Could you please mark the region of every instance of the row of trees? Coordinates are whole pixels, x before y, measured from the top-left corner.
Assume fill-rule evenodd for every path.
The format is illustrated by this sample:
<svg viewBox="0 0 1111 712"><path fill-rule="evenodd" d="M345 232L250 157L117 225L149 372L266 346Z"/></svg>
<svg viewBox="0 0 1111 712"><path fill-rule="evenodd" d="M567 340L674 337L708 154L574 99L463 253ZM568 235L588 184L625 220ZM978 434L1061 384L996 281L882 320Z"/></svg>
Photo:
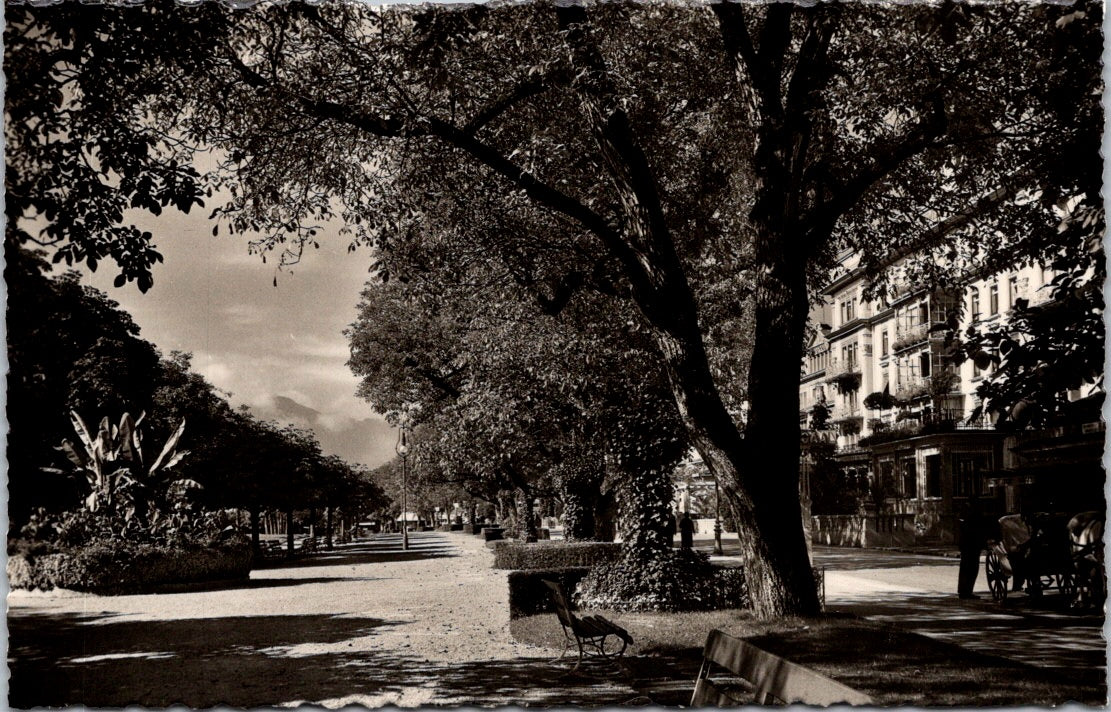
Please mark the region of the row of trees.
<svg viewBox="0 0 1111 712"><path fill-rule="evenodd" d="M1055 256L1064 240L1103 233L1099 189L1099 5L820 5L723 3L704 6L534 4L442 10L381 9L352 4L260 6L240 11L212 3L180 8L167 0L133 8L17 7L9 15L5 42L9 87L9 230L17 241L52 240L65 260L116 260L124 280L149 289L158 251L125 219L125 207L191 209L224 188L212 216L232 232L254 235L253 249L281 251L283 264L297 260L327 220L340 219L356 244L376 247L382 282L446 273L445 284L484 283L510 323L522 322L524 299L503 300L499 288L510 284L563 333L588 333L572 314L607 315L584 322L637 333L630 342L651 356L643 399L662 385L682 434L716 476L737 522L753 607L760 614L808 613L819 607L801 527L797 382L814 279L823 279L841 248L858 249L884 289L883 269L909 254L914 277L943 287L975 259L989 267ZM552 392L541 415L511 399L532 389L504 382L506 372L527 374L509 350L488 362L499 371L479 393L429 381L424 404L444 385L448 394L426 420L451 419L452 425L520 420L515 439L469 440L465 444L496 443L489 455L506 477L534 466L517 458L519 442L542 452L550 441L532 429L570 403L584 416L582 438L595 438L613 420L591 420L592 406ZM751 367L731 374L713 367L714 330L724 323L706 301L725 275L738 275L751 337ZM674 438L668 435L611 455L626 477L667 463ZM460 367L481 371L486 352L465 362L416 362L438 379ZM627 367L644 365L619 348L614 359L599 361L619 385ZM197 148L218 148L218 168L204 175L192 162ZM729 406L736 380L743 382L747 418ZM45 233L31 235L28 218L49 220Z"/></svg>
<svg viewBox="0 0 1111 712"><path fill-rule="evenodd" d="M189 452L173 469L178 479L201 485L195 497L206 510L235 508L249 511L256 545L260 513L266 508L287 512L314 508L329 513L339 505L351 516L383 506L381 492L363 472L335 456L324 455L312 432L259 420L245 410L232 410L224 395L190 368L190 355L176 352L165 358L143 338L133 320L103 293L82 284L74 271L52 277L40 255L8 244L5 276L8 288L8 457L9 517L15 532L41 509L51 513L71 509L88 495L86 479L71 466L59 445L65 440L79 442L71 412L93 425L105 416L114 424L122 414L147 412L143 425L148 442L165 443L184 421L187 425L178 447Z"/></svg>

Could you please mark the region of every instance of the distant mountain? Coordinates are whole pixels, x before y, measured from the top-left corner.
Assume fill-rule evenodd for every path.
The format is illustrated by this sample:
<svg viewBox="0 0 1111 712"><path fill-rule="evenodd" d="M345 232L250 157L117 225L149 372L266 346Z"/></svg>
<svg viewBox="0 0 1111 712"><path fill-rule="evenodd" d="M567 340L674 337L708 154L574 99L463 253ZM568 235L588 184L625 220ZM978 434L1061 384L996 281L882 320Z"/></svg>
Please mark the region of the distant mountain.
<svg viewBox="0 0 1111 712"><path fill-rule="evenodd" d="M373 468L386 462L395 456L394 446L397 432L381 418L373 417L358 419L349 416L324 413L285 396L274 396L272 403L265 406L252 406L252 411L259 417L311 429L316 435L325 453L338 455L352 464L360 463Z"/></svg>

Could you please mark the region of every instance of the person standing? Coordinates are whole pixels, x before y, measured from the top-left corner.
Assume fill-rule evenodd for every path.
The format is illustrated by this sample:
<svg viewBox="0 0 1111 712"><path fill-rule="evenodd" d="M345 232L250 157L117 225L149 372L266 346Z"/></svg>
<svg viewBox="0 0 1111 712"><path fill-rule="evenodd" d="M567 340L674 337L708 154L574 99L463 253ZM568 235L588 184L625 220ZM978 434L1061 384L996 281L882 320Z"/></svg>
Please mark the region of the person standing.
<svg viewBox="0 0 1111 712"><path fill-rule="evenodd" d="M984 546L984 530L978 497L974 494L968 499L959 522L958 541L960 556L960 564L958 578L958 598L963 599L975 599L979 597L974 592L979 569L980 555Z"/></svg>
<svg viewBox="0 0 1111 712"><path fill-rule="evenodd" d="M693 545L694 522L688 513L684 512L680 520L679 525L681 540L681 548L687 550L692 549Z"/></svg>

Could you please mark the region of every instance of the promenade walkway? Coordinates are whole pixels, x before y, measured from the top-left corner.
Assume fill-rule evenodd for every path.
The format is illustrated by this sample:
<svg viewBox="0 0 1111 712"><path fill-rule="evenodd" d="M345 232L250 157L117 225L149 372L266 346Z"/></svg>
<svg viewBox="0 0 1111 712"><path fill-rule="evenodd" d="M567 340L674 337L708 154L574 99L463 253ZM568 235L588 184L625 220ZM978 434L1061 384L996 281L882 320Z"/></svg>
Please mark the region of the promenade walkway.
<svg viewBox="0 0 1111 712"><path fill-rule="evenodd" d="M490 555L478 538L457 533L414 533L409 552L401 552L399 536L386 535L253 573L249 582L234 586L167 594L101 597L65 592L14 592L9 598L10 706L164 707L179 703L192 708L293 706L309 703L326 707L455 704L478 705L615 705L636 696L632 688L580 675L567 677L565 667L546 664L558 652L513 642L509 636L506 572L490 569Z"/></svg>
<svg viewBox="0 0 1111 712"><path fill-rule="evenodd" d="M1018 592L1002 602L992 601L981 570L976 590L979 600L960 600L955 596L959 561L947 557L856 549L816 548L815 563L826 568L827 609L888 623L983 653L999 656L1034 666L1056 669L1073 677L1105 678L1107 649L1103 634L1103 616L1097 613L1079 613L1068 608L1066 599L1052 592L1038 601Z"/></svg>
<svg viewBox="0 0 1111 712"><path fill-rule="evenodd" d="M1000 604L992 600L987 589L981 560L977 589L979 600L959 600L956 595L959 559L933 550L905 551L820 546L814 548L814 564L825 569L827 609L893 625L973 650L1031 665L1058 670L1069 676L1103 681L1106 674L1107 644L1103 637L1104 617L1097 613L1080 613L1069 610L1060 596L1050 595L1038 602L1019 592ZM737 560L736 534L723 535L724 560ZM714 543L707 532L695 541L695 547L710 553Z"/></svg>

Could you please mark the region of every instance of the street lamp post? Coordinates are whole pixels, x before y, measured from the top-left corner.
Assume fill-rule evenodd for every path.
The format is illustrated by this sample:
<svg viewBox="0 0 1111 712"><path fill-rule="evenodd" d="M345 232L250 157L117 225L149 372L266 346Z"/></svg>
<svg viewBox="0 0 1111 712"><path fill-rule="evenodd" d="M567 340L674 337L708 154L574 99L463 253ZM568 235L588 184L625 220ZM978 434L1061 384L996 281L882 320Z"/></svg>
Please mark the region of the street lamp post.
<svg viewBox="0 0 1111 712"><path fill-rule="evenodd" d="M407 459L410 451L409 434L409 424L403 419L399 425L399 436L395 449L402 461L401 517L402 521L402 550L408 550L407 514Z"/></svg>

